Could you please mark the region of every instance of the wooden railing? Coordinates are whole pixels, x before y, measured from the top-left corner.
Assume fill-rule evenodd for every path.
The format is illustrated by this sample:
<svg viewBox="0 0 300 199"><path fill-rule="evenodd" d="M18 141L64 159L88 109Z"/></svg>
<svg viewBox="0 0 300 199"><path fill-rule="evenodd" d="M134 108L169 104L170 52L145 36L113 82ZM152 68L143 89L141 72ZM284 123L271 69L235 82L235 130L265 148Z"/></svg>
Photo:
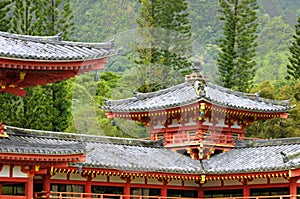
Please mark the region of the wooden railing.
<svg viewBox="0 0 300 199"><path fill-rule="evenodd" d="M215 145L233 146L234 145L235 137L231 135L214 134L198 136L197 135L179 134L175 134L173 135L165 136L165 140L166 146L171 145L178 145L182 144L189 145L195 145L200 143L201 142L202 142L208 145L212 144Z"/></svg>
<svg viewBox="0 0 300 199"><path fill-rule="evenodd" d="M48 193L44 192L38 192L40 193L35 193L35 195L34 199L45 199L49 198L54 199L91 199L95 198L106 199L179 199L177 198L186 199L191 199L193 198L175 197L171 197L153 196L149 196L129 195L107 194L84 193L64 192L52 192ZM216 199L300 199L300 195L282 195L280 196L264 196L242 197L235 197L217 198L213 198ZM0 199L10 199L14 198L19 199L23 199L26 197L18 197L0 196Z"/></svg>
<svg viewBox="0 0 300 199"><path fill-rule="evenodd" d="M5 195L0 195L0 199L27 199L27 197L25 196L19 196Z"/></svg>

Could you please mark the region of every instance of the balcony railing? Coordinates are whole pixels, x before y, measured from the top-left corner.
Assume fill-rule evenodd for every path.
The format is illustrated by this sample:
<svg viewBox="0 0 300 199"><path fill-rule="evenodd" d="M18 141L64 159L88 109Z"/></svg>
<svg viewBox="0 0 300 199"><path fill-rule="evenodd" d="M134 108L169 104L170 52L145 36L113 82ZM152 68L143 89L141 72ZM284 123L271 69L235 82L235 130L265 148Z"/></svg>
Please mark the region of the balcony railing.
<svg viewBox="0 0 300 199"><path fill-rule="evenodd" d="M35 195L34 199L44 199L48 198L55 199L91 199L95 198L106 199L179 199L177 198L186 199L191 199L193 198L177 197L172 197L154 196L150 196L130 195L106 194L85 193L64 192L38 192L40 193L35 193ZM283 195L277 196L279 195L275 196L263 196L243 197L235 197L217 198L213 198L216 199L300 199L300 195ZM0 196L0 199L11 199L14 197ZM210 198L206 198L204 199L208 199Z"/></svg>

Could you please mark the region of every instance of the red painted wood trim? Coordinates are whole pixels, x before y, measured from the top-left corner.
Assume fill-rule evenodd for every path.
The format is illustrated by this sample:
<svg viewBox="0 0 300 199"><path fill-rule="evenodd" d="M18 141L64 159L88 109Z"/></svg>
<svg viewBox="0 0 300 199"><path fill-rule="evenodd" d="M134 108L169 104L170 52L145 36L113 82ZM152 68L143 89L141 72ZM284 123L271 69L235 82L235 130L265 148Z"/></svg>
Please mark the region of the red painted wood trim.
<svg viewBox="0 0 300 199"><path fill-rule="evenodd" d="M19 178L5 177L0 177L0 181L9 182L23 182L24 183L28 181L28 178Z"/></svg>
<svg viewBox="0 0 300 199"><path fill-rule="evenodd" d="M125 199L130 199L129 194L130 196L130 181L131 181L128 177L126 180L126 183L124 183L123 194L125 195L124 198Z"/></svg>
<svg viewBox="0 0 300 199"><path fill-rule="evenodd" d="M25 188L26 186L26 190L25 192L28 198L29 199L33 199L34 195L33 191L34 187L33 184L34 186L33 182L34 182L33 180L34 174L29 173L28 179L28 183L27 181Z"/></svg>
<svg viewBox="0 0 300 199"><path fill-rule="evenodd" d="M289 177L296 177L300 176L300 168L296 168L298 169L289 170Z"/></svg>
<svg viewBox="0 0 300 199"><path fill-rule="evenodd" d="M25 71L28 70L58 70L56 71L63 70L71 70L75 71L86 70L98 70L103 69L104 66L107 62L106 58L100 58L92 60L74 60L64 61L56 60L58 61L52 60L27 60L23 59L23 60L4 58L0 58L0 68L11 69L20 69ZM94 67L86 67L89 66L93 66L94 64Z"/></svg>
<svg viewBox="0 0 300 199"><path fill-rule="evenodd" d="M297 178L290 178L289 182L290 180L289 188L290 186L290 195L297 195Z"/></svg>
<svg viewBox="0 0 300 199"><path fill-rule="evenodd" d="M84 162L85 160L85 154L67 154L57 155L37 154L27 154L5 153L0 153L0 161L4 161L3 160L6 162L10 160L16 161L20 161L23 163L25 162L23 161L34 162L58 162L56 163L63 162Z"/></svg>
<svg viewBox="0 0 300 199"><path fill-rule="evenodd" d="M43 191L48 192L50 192L51 188L50 183L51 183L50 176L51 175L47 174L45 176L44 174L43 181Z"/></svg>

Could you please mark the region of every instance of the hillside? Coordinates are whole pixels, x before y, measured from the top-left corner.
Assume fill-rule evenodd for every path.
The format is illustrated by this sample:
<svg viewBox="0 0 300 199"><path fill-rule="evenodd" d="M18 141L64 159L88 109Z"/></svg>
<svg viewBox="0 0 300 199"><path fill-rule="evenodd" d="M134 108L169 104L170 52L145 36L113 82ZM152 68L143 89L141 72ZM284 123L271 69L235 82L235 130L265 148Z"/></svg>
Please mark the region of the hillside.
<svg viewBox="0 0 300 199"><path fill-rule="evenodd" d="M277 80L285 77L285 67L287 63L288 48L294 31L294 27L297 17L300 13L300 1L296 0L285 0L284 4L279 0L258 0L260 8L259 17L258 44L256 62L257 60L257 71L256 82L258 83L267 79L272 80ZM132 39L131 35L136 26L135 19L139 14L139 5L137 0L105 0L101 1L93 0L72 0L72 5L75 12L75 31L71 38L89 42L107 40L112 38L116 38L116 43L121 47L128 44L127 38ZM194 45L193 54L203 59L205 69L208 74L215 74L215 62L218 50L216 40L222 36L222 25L218 17L218 0L189 0L189 5L190 20L194 37ZM119 68L118 70L124 71Z"/></svg>

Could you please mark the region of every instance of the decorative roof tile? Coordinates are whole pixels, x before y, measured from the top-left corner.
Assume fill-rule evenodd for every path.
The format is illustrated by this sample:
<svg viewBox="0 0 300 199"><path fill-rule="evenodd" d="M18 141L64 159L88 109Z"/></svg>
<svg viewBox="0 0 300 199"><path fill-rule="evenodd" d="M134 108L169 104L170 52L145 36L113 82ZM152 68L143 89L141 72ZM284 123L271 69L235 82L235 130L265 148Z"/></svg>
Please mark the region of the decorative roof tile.
<svg viewBox="0 0 300 199"><path fill-rule="evenodd" d="M235 91L219 86L209 83L208 82L204 88L205 92L199 96L197 93L194 85L187 83L183 83L160 91L149 93L136 93L134 97L121 100L106 100L106 106L100 107L106 111L117 112L139 112L155 110L162 110L166 108L173 108L193 103L204 100L213 104L228 108L253 111L258 112L285 112L292 108L287 100L280 101L267 99Z"/></svg>
<svg viewBox="0 0 300 199"><path fill-rule="evenodd" d="M25 153L29 152L37 154L47 153L55 153L64 152L64 150L69 150L69 152L76 152L76 146L80 143L84 143L86 154L86 161L82 163L83 166L88 167L105 168L122 170L141 171L187 173L200 173L200 165L199 161L194 160L188 157L168 150L160 146L158 142L148 140L144 140L124 138L118 138L67 133L31 130L7 126L7 132L10 138L6 140L0 140L0 153L7 152L4 150L10 150L14 153ZM17 143L21 143L21 145L17 147Z"/></svg>
<svg viewBox="0 0 300 199"><path fill-rule="evenodd" d="M32 60L57 61L74 60L72 61L97 59L111 56L116 54L118 52L113 49L113 41L110 41L102 43L86 43L76 42L62 41L60 35L52 36L32 36L12 34L4 32L0 32L0 57L19 59Z"/></svg>
<svg viewBox="0 0 300 199"><path fill-rule="evenodd" d="M288 169L300 167L300 138L290 138L288 139L281 139L261 140L249 141L240 141L235 148L228 152L216 155L207 160L204 160L203 163L206 173L216 174L221 173L235 173L256 172L271 171L288 170Z"/></svg>

